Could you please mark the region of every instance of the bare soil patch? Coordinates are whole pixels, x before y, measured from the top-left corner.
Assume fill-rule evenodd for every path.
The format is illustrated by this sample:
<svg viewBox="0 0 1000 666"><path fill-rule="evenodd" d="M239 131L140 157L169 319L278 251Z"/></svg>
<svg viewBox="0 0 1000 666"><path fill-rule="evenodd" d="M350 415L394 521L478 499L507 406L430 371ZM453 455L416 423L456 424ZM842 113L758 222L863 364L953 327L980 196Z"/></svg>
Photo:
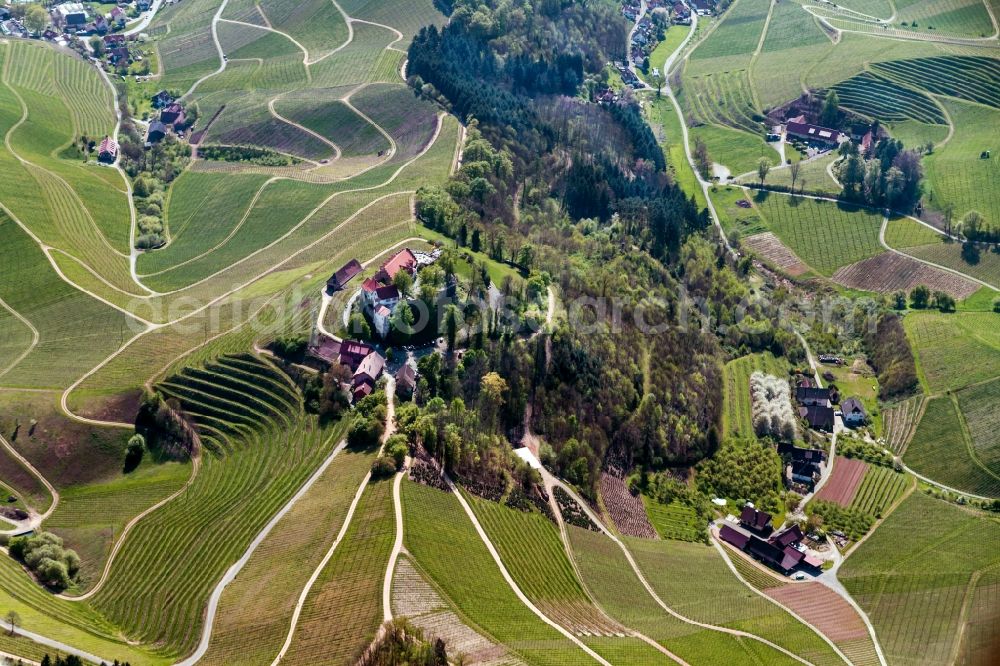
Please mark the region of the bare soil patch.
<svg viewBox="0 0 1000 666"><path fill-rule="evenodd" d="M839 284L856 289L884 293L899 291L909 292L913 287L923 284L933 291L942 291L960 300L968 297L978 290L980 285L962 276L927 265L909 257L891 252L887 252L841 268L833 276L833 280Z"/></svg>
<svg viewBox="0 0 1000 666"><path fill-rule="evenodd" d="M627 536L654 539L659 537L650 523L641 498L632 495L623 479L602 471L600 482L600 491L606 508L619 532Z"/></svg>
<svg viewBox="0 0 1000 666"><path fill-rule="evenodd" d="M792 276L797 276L801 275L809 270L808 266L790 249L772 232L763 232L743 238L740 243L750 249L755 254L773 266Z"/></svg>
<svg viewBox="0 0 1000 666"><path fill-rule="evenodd" d="M816 496L817 499L831 501L843 506L849 506L867 470L866 464L860 460L837 456L834 466L833 475Z"/></svg>

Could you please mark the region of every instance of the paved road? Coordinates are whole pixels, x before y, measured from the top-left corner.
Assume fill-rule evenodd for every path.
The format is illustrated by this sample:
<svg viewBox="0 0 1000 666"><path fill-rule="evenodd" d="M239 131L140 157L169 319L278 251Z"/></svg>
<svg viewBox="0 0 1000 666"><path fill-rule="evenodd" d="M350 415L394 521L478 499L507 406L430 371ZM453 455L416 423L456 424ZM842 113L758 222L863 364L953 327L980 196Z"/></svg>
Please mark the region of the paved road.
<svg viewBox="0 0 1000 666"><path fill-rule="evenodd" d="M59 493L53 485L18 451L12 446L4 436L0 434L0 444L42 483L53 499L45 513L39 514L31 507L26 507L29 511L29 519L12 530L0 532L0 534L14 534L37 529L55 510L59 503L60 497Z"/></svg>

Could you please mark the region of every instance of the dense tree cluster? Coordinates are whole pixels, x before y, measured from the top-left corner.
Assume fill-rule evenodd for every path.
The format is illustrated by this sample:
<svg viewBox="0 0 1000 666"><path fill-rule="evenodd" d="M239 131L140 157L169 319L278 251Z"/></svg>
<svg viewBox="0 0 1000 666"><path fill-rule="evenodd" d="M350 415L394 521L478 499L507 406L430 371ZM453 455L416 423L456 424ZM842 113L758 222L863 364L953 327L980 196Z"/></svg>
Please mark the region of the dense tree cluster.
<svg viewBox="0 0 1000 666"><path fill-rule="evenodd" d="M184 413L179 402L175 399L164 399L160 393L153 391L144 394L136 419L136 432L143 436L145 443L149 448L154 449L162 456L169 459L185 460L190 458L201 443L198 433Z"/></svg>
<svg viewBox="0 0 1000 666"><path fill-rule="evenodd" d="M79 570L80 558L74 550L64 548L62 539L49 531L36 534L10 538L6 545L10 556L24 564L42 584L57 590L63 590L72 584Z"/></svg>
<svg viewBox="0 0 1000 666"><path fill-rule="evenodd" d="M892 313L885 313L879 317L875 327L866 331L863 338L869 353L869 362L877 372L881 399L887 399L905 396L917 389L918 382L915 359L909 345L900 317Z"/></svg>
<svg viewBox="0 0 1000 666"><path fill-rule="evenodd" d="M432 641L426 640L420 629L411 625L405 618L397 618L386 623L375 641L367 648L356 662L356 666L448 666L449 662L445 642L439 638Z"/></svg>
<svg viewBox="0 0 1000 666"><path fill-rule="evenodd" d="M775 513L780 512L782 504L780 498L783 490L781 458L773 447L751 439L732 439L724 442L716 455L701 462L697 467L696 485L700 491L710 496L752 501L757 506Z"/></svg>
<svg viewBox="0 0 1000 666"><path fill-rule="evenodd" d="M857 145L851 142L841 144L846 157L839 165L839 178L843 186L842 197L851 201L860 201L872 206L887 207L896 210L910 210L919 200L922 193L923 170L918 151L906 150L900 141L889 138L885 138L878 141L868 154L862 155Z"/></svg>
<svg viewBox="0 0 1000 666"><path fill-rule="evenodd" d="M238 146L208 145L199 147L198 155L203 159L219 161L236 162L245 162L264 166L279 167L293 165L301 161L296 158L266 148L254 146Z"/></svg>

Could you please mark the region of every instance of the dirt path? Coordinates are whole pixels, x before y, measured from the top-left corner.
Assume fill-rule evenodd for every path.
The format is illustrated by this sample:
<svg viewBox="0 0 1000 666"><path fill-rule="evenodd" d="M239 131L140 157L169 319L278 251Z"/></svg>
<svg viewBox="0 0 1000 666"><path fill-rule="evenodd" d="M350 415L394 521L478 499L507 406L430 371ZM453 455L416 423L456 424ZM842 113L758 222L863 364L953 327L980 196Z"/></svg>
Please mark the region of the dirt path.
<svg viewBox="0 0 1000 666"><path fill-rule="evenodd" d="M665 603L651 585L636 563L630 551L621 540L608 529L591 508L571 487L552 475L543 468L542 473L543 478L550 477L552 483L559 486L571 496L605 536L609 538L621 549L634 573L650 597L668 614L684 623L701 628L757 641L782 653L801 664L812 666L811 663L765 638L743 631L701 622L686 617L678 613Z"/></svg>
<svg viewBox="0 0 1000 666"><path fill-rule="evenodd" d="M209 646L221 596L225 589L236 577L256 550L264 541L277 524L307 492L346 446L346 440L342 440L331 453L306 481L292 498L280 509L257 535L240 558L226 572L213 590L206 611L201 638L194 653L185 659L177 662L177 666L192 666L204 656Z"/></svg>
<svg viewBox="0 0 1000 666"><path fill-rule="evenodd" d="M14 317L26 326L31 331L32 337L32 341L26 349L6 367L0 370L0 379L22 361L32 352L39 342L40 336L38 331L31 322L0 298L0 307L8 311Z"/></svg>
<svg viewBox="0 0 1000 666"><path fill-rule="evenodd" d="M449 478L445 477L447 483L473 525L480 538L497 565L501 574L511 589L522 603L542 621L570 641L603 666L613 666L586 645L576 636L548 617L532 603L515 582L476 516L459 490Z"/></svg>
<svg viewBox="0 0 1000 666"><path fill-rule="evenodd" d="M32 507L28 507L30 514L27 524L26 529L37 529L55 510L59 504L60 496L55 487L19 452L12 446L4 436L0 434L0 444L19 462L32 474L39 480L49 493L52 499L48 508L44 513L40 514ZM13 534L23 531L22 527L4 532L0 532L0 534Z"/></svg>
<svg viewBox="0 0 1000 666"><path fill-rule="evenodd" d="M362 480L355 495L336 538L329 548L303 588L293 610L291 621L283 644L278 653L272 662L270 666L278 666L290 648L292 643L299 619L310 592L324 569L327 565L345 536L350 527L359 502L371 478L370 470ZM387 376L386 390L387 404L386 428L379 451L380 455L390 432L395 430L394 417L394 395L395 383L391 376ZM175 666L193 666L195 661L179 663ZM397 536L402 524L401 519L397 519ZM391 600L391 576L387 576L389 582ZM394 487L394 505L397 496ZM385 592L383 587L383 601ZM346 445L346 441L341 444Z"/></svg>
<svg viewBox="0 0 1000 666"><path fill-rule="evenodd" d="M192 468L191 473L184 485L167 497L161 500L134 517L127 523L114 544L107 560L100 579L97 584L84 594L77 596L72 596L64 594L56 594L59 598L71 601L83 601L93 596L101 589L108 579L115 558L122 547L129 533L142 519L178 497L192 485L200 469L201 461L200 452L196 452L192 459Z"/></svg>

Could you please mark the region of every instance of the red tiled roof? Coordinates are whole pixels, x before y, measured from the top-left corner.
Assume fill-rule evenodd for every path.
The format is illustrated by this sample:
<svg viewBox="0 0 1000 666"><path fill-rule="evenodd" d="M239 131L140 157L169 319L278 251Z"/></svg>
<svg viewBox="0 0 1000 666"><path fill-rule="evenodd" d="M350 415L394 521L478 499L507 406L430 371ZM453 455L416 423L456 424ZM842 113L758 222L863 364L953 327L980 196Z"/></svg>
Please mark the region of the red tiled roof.
<svg viewBox="0 0 1000 666"><path fill-rule="evenodd" d="M837 143L839 136L839 131L818 126L812 124L790 121L786 123L786 132L793 135L813 140L829 143Z"/></svg>
<svg viewBox="0 0 1000 666"><path fill-rule="evenodd" d="M369 277L362 284L362 289L367 292L376 292L379 287L379 284L373 278Z"/></svg>
<svg viewBox="0 0 1000 666"><path fill-rule="evenodd" d="M404 248L394 255L381 266L381 270L391 281L399 271L404 268L411 271L416 265L417 261L415 256L409 248Z"/></svg>
<svg viewBox="0 0 1000 666"><path fill-rule="evenodd" d="M98 149L98 154L107 153L113 155L117 154L118 147L116 141L109 136L106 136L101 142Z"/></svg>

